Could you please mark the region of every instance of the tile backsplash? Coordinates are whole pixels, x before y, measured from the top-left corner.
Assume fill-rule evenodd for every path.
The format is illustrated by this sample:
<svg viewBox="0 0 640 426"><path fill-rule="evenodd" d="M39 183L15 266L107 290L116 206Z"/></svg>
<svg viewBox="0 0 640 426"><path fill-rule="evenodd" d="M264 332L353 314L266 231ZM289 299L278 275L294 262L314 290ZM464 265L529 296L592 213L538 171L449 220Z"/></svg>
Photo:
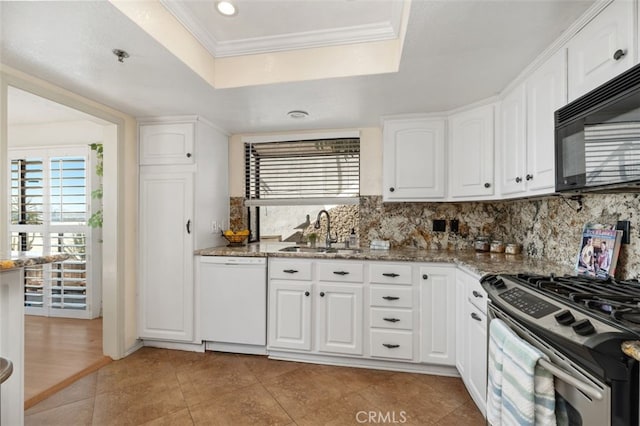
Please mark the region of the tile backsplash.
<svg viewBox="0 0 640 426"><path fill-rule="evenodd" d="M392 247L408 247L455 250L472 248L475 239L480 236L523 244L523 254L538 258L551 259L567 265L573 265L579 248L582 228L586 222L615 224L618 220L629 220L631 224L631 244L622 246L616 276L625 279L640 278L640 194L636 193L583 195L581 202L567 197L554 196L543 199L452 203L382 203L382 196L364 196L360 198L360 222L359 234L361 246L368 246L372 239L389 240ZM231 224L245 221L241 200L233 198L231 202ZM433 222L437 219L447 219L447 232L433 232ZM452 218L459 220L459 230L457 234L449 232L449 222Z"/></svg>

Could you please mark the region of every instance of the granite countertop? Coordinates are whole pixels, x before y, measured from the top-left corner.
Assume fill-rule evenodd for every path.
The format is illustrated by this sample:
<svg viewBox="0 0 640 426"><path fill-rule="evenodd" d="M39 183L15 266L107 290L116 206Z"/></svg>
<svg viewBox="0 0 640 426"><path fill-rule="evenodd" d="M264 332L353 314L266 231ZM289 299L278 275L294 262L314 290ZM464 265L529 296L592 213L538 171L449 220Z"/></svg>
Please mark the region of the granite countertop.
<svg viewBox="0 0 640 426"><path fill-rule="evenodd" d="M294 245L291 243L254 243L239 247L216 247L197 250L194 254L205 256L241 256L283 258L307 258L390 261L405 261L439 263L451 263L464 268L480 276L489 273L508 273L512 274L523 272L547 275L552 273L558 275L576 275L572 267L551 261L531 258L525 255L512 255L471 251L467 250L436 250L402 249L380 250L362 249L358 252L348 253L317 253L279 252L281 248ZM623 342L621 349L627 355L640 361L640 341Z"/></svg>
<svg viewBox="0 0 640 426"><path fill-rule="evenodd" d="M365 248L356 252L342 253L279 252L281 248L294 245L293 243L254 243L239 247L216 247L197 250L194 254L205 256L248 256L259 257L336 259L357 260L398 261L406 261L436 263L450 263L455 264L479 275L483 275L487 273L513 273L524 272L540 274L552 274L561 275L574 273L572 267L554 262L531 258L524 255L512 255L473 251L469 250L432 250L410 249L373 250Z"/></svg>
<svg viewBox="0 0 640 426"><path fill-rule="evenodd" d="M70 255L61 253L46 255L38 255L21 252L12 252L12 254L0 256L0 271L7 270L29 266L51 263L66 260Z"/></svg>

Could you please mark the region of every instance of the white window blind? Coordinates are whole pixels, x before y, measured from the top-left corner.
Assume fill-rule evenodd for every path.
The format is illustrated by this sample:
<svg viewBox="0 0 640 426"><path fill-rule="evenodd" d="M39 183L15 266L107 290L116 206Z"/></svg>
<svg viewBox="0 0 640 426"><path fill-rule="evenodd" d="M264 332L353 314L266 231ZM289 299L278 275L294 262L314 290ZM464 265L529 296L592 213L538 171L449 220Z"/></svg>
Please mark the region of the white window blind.
<svg viewBox="0 0 640 426"><path fill-rule="evenodd" d="M358 202L359 192L359 166L360 142L359 138L339 138L275 142L245 142L245 162L246 206L272 205L321 204L325 203L342 204L353 204Z"/></svg>

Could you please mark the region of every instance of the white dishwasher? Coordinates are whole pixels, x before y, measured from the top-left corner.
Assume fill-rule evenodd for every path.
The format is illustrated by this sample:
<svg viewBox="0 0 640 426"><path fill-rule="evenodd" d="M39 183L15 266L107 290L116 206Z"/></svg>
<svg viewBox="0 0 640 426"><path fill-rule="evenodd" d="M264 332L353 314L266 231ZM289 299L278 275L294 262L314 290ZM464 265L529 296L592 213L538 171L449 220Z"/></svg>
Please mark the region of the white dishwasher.
<svg viewBox="0 0 640 426"><path fill-rule="evenodd" d="M258 257L239 257L201 256L198 265L198 281L200 293L200 337L205 343L205 349L241 353L266 354L266 316L267 290L266 259Z"/></svg>

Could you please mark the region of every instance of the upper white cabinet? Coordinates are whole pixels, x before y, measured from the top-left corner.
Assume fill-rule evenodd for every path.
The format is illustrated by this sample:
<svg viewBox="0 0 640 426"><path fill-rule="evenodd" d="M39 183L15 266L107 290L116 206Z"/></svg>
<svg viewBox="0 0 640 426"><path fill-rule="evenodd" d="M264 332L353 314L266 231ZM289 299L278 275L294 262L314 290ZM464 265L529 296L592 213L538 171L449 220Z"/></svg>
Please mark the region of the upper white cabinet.
<svg viewBox="0 0 640 426"><path fill-rule="evenodd" d="M427 119L392 119L384 121L383 138L383 201L420 201L432 199L439 200L444 198L446 182L445 175L445 119Z"/></svg>
<svg viewBox="0 0 640 426"><path fill-rule="evenodd" d="M566 62L564 52L559 51L544 63L522 84L506 95L501 104L499 153L500 157L501 194L505 197L538 195L555 192L555 167L554 144L555 135L554 120L554 111L566 104Z"/></svg>
<svg viewBox="0 0 640 426"><path fill-rule="evenodd" d="M526 152L525 89L524 85L519 85L503 99L500 108L500 143L501 165L500 169L501 183L501 191L502 195L523 192L525 188L525 184Z"/></svg>
<svg viewBox="0 0 640 426"><path fill-rule="evenodd" d="M563 51L558 51L529 77L525 82L526 92L526 141L527 145L526 154L526 169L525 178L526 188L530 195L543 192L548 194L555 191L555 157L554 153L555 127L554 115L555 111L567 103L566 66L566 57Z"/></svg>
<svg viewBox="0 0 640 426"><path fill-rule="evenodd" d="M449 119L449 133L448 137L449 145L449 182L450 194L451 198L474 197L481 197L486 198L494 194L494 105L488 105L452 115Z"/></svg>
<svg viewBox="0 0 640 426"><path fill-rule="evenodd" d="M141 126L139 130L140 145L140 165L181 164L194 164L194 123L171 123L169 124L158 124Z"/></svg>
<svg viewBox="0 0 640 426"><path fill-rule="evenodd" d="M609 5L573 37L567 45L568 53L568 98L570 102L600 85L634 65L635 45L634 20L635 2L628 0L616 0Z"/></svg>
<svg viewBox="0 0 640 426"><path fill-rule="evenodd" d="M139 198L139 311L139 337L143 339L194 342L195 334L195 313L194 250L221 244L223 240L219 231L213 229L212 223L228 223L229 207L228 184L228 141L226 136L199 119L194 117L176 122L157 121L140 124L139 128L141 161L151 161L140 165ZM197 151L198 157L185 155Z"/></svg>

